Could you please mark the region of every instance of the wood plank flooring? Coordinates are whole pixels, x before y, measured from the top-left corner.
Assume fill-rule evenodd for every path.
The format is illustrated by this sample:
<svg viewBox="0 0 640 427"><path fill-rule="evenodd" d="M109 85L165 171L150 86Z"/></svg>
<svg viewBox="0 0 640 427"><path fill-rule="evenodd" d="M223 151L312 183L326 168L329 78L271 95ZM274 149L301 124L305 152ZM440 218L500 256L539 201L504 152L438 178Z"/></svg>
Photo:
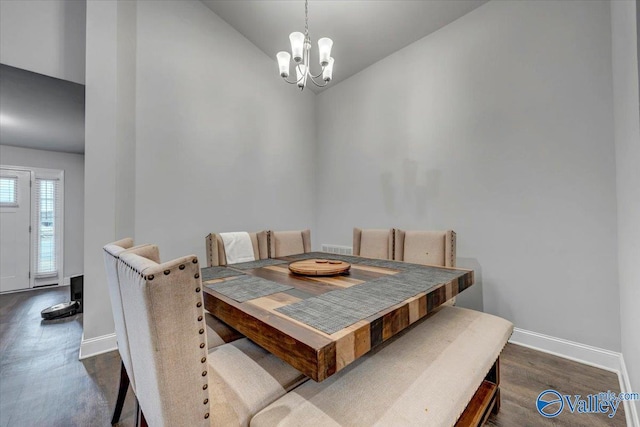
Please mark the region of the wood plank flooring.
<svg viewBox="0 0 640 427"><path fill-rule="evenodd" d="M0 427L11 426L108 426L117 395L120 361L118 353L114 351L80 362L78 356L82 330L82 315L46 322L41 321L40 311L49 306L69 299L69 287L0 295ZM619 392L618 378L615 374L508 343L501 358L501 386L502 404L499 414L489 417L488 426L625 426L625 415L621 405L615 417L610 419L603 415L585 414L572 414L565 410L556 418L548 420L539 415L535 408L535 399L541 391L551 388L563 393L585 395L609 390ZM135 417L133 393L129 390L119 426L133 426Z"/></svg>

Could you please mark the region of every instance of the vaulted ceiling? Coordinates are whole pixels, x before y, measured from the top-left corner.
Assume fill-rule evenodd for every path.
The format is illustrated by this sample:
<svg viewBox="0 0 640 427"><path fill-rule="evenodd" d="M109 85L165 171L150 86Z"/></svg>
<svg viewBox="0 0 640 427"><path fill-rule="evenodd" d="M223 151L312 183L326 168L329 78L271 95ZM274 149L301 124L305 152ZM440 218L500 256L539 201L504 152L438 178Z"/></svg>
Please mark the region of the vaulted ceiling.
<svg viewBox="0 0 640 427"><path fill-rule="evenodd" d="M314 46L312 50L312 71L317 74L320 68L317 64L317 40L322 37L330 37L334 42L332 55L335 59L333 81L329 87L357 73L372 64L417 40L441 28L482 5L486 0L325 0L310 0L309 5L309 30ZM277 74L276 52L283 50L290 51L289 34L294 31L304 32L305 0L202 0L209 8L274 60L273 73ZM398 64L398 73L402 71L402 64ZM312 90L321 91L311 85ZM393 78L402 78L400 74Z"/></svg>

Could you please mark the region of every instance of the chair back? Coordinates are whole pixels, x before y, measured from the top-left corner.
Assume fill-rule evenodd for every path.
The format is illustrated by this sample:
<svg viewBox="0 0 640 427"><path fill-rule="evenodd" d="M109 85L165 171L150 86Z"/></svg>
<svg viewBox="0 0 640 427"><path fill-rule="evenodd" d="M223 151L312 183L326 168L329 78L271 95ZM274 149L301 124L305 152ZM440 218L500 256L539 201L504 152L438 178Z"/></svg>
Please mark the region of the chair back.
<svg viewBox="0 0 640 427"><path fill-rule="evenodd" d="M227 265L227 260L223 241L220 235L216 233L211 233L205 237L205 241L207 258L207 266L223 266ZM252 232L248 233L251 239L255 259L257 260L269 258L268 237L268 231L261 231L259 232Z"/></svg>
<svg viewBox="0 0 640 427"><path fill-rule="evenodd" d="M119 282L117 265L120 254L133 246L133 238L126 238L109 244L103 247L104 251L104 260L108 287L111 303L118 349L123 363L130 380L131 387L135 391L136 390L129 348L129 342L123 308L121 291Z"/></svg>
<svg viewBox="0 0 640 427"><path fill-rule="evenodd" d="M395 259L401 261L419 264L433 265L451 267L455 267L456 263L456 234L453 230L441 231L409 231L397 230L395 236Z"/></svg>
<svg viewBox="0 0 640 427"><path fill-rule="evenodd" d="M309 228L304 230L292 231L269 231L269 258L275 258L298 254L311 252L311 240Z"/></svg>
<svg viewBox="0 0 640 427"><path fill-rule="evenodd" d="M395 229L366 229L354 228L353 233L353 255L369 258L386 259L393 260L394 247Z"/></svg>
<svg viewBox="0 0 640 427"><path fill-rule="evenodd" d="M120 279L125 317L130 340L130 348L137 388L136 395L149 426L200 426L209 425L209 397L207 364L208 348L204 315L200 270L197 258L191 255L160 264L135 252L122 253L118 263L118 274Z"/></svg>

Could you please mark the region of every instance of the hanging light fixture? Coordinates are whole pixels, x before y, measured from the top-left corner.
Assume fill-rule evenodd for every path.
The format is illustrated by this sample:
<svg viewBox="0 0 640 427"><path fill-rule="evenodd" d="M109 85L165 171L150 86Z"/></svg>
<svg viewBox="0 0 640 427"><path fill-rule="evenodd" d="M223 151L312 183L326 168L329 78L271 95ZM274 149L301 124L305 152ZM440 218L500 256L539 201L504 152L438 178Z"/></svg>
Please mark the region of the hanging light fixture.
<svg viewBox="0 0 640 427"><path fill-rule="evenodd" d="M289 37L291 45L291 54L285 51L278 52L277 57L280 75L287 83L296 84L302 91L309 81L319 87L324 87L331 81L334 63L334 59L330 56L333 42L330 38L322 38L318 40L319 58L319 63L322 68L320 73L316 75L312 74L310 68L310 59L311 41L308 30L308 0L305 0L305 33L297 32L291 33ZM292 57L295 63L296 75L296 81L289 81L290 62ZM320 84L314 79L322 78Z"/></svg>

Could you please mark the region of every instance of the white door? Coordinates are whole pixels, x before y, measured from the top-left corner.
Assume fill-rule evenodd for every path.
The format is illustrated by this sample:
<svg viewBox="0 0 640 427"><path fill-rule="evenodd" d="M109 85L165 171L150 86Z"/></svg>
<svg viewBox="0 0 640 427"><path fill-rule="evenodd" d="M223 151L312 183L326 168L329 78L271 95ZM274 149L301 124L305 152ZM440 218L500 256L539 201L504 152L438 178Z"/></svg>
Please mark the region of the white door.
<svg viewBox="0 0 640 427"><path fill-rule="evenodd" d="M30 185L31 179L31 171L0 169L0 292L30 288L30 261L31 189Z"/></svg>

